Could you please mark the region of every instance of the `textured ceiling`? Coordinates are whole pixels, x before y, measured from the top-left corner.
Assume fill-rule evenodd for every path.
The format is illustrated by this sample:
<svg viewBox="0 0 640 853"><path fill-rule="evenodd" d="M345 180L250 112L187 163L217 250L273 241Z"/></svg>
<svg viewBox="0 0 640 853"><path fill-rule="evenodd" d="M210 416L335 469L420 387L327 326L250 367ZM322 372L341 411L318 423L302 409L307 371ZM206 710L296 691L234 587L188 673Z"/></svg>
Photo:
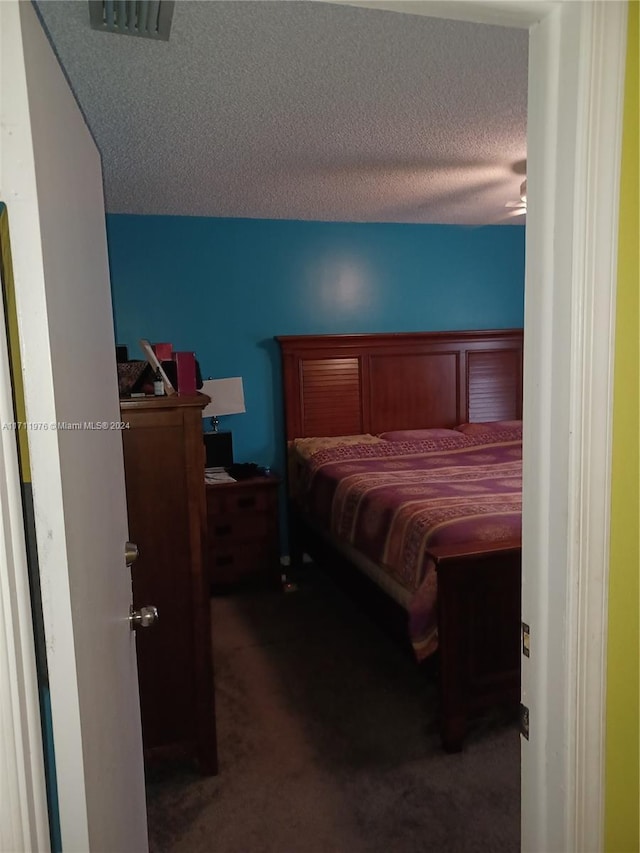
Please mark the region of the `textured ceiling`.
<svg viewBox="0 0 640 853"><path fill-rule="evenodd" d="M526 152L527 31L319 2L225 0L177 0L168 43L90 30L87 3L78 0L39 0L40 13L102 154L108 212L292 219L480 224L524 222L504 205L518 199Z"/></svg>

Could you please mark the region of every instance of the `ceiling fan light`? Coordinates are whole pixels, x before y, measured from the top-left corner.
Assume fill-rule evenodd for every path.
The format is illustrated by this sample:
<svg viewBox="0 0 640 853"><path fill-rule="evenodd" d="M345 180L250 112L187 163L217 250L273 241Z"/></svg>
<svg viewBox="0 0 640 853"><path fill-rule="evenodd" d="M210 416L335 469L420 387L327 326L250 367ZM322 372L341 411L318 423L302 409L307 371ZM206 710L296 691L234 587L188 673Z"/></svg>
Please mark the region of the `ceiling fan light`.
<svg viewBox="0 0 640 853"><path fill-rule="evenodd" d="M526 204L527 198L527 183L526 179L525 179L520 186L520 198L522 202Z"/></svg>

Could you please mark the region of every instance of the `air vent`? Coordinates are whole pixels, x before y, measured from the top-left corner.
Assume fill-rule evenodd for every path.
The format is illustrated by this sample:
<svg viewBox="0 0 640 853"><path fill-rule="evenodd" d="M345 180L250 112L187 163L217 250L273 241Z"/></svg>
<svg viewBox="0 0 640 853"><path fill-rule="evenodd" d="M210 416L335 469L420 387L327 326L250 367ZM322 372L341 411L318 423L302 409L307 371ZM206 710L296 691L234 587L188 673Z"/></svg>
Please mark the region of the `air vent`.
<svg viewBox="0 0 640 853"><path fill-rule="evenodd" d="M89 0L90 24L92 28L103 31L131 35L160 40L168 40L169 36L174 7L174 0Z"/></svg>

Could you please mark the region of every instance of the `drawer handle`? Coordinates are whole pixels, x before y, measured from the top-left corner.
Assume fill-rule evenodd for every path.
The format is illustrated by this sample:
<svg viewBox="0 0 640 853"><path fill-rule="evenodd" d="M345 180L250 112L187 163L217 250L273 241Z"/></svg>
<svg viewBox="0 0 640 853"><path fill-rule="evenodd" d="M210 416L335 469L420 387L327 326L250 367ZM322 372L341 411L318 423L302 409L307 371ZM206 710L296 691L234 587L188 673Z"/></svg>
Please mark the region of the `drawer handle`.
<svg viewBox="0 0 640 853"><path fill-rule="evenodd" d="M255 505L256 501L255 497L243 497L238 500L238 507L243 508L251 507Z"/></svg>
<svg viewBox="0 0 640 853"><path fill-rule="evenodd" d="M218 535L228 535L232 529L230 524L225 525L215 526L215 533Z"/></svg>
<svg viewBox="0 0 640 853"><path fill-rule="evenodd" d="M225 556L221 556L216 558L215 562L217 566L223 566L231 564L235 561L233 555L227 555Z"/></svg>

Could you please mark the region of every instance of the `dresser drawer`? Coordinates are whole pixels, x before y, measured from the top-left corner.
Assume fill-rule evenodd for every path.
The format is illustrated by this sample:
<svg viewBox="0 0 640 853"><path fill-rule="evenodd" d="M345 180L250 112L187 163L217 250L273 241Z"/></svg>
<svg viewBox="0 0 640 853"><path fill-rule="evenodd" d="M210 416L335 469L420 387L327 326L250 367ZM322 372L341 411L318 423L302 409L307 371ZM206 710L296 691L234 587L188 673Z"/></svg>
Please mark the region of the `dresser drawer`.
<svg viewBox="0 0 640 853"><path fill-rule="evenodd" d="M211 544L217 548L224 547L225 543L262 540L271 539L274 527L274 518L272 514L246 511L244 514L240 513L231 514L225 513L210 515L208 519L208 533Z"/></svg>
<svg viewBox="0 0 640 853"><path fill-rule="evenodd" d="M273 506L276 499L276 492L272 489L256 488L254 489L220 486L207 490L207 507L210 521L223 514L258 513L267 511Z"/></svg>

